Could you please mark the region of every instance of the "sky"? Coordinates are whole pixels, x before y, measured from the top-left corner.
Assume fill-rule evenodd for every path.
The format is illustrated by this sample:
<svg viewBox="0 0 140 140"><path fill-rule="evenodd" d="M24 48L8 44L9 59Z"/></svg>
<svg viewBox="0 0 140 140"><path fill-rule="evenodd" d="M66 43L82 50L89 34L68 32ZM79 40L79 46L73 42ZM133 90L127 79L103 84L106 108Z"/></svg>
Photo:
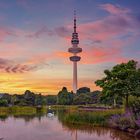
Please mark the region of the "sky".
<svg viewBox="0 0 140 140"><path fill-rule="evenodd" d="M71 46L71 37L73 30L73 13L75 9L77 12L77 31L79 34L80 46L83 50L83 52L79 54L81 56L81 60L78 64L78 87L86 86L91 88L92 91L100 89L93 83L104 76L104 69L110 69L115 65L122 62L126 62L133 59L139 62L140 58L140 7L139 9L140 1L138 0L64 0L0 0L0 93L3 93L7 92L12 94L16 93L21 94L26 90L30 90L36 93L49 94L56 94L61 90L63 86L67 87L70 92L72 89L72 62L70 62L69 58L72 54L68 53L68 50Z"/></svg>

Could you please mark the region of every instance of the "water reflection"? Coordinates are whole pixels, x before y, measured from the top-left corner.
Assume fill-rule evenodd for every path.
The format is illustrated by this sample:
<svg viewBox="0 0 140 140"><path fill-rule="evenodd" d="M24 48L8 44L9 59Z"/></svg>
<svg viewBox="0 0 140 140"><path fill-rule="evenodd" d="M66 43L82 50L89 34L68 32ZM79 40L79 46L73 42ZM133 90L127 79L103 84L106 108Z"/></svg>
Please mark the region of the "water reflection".
<svg viewBox="0 0 140 140"><path fill-rule="evenodd" d="M129 133L125 133L121 131L117 131L113 129L102 127L97 127L85 126L81 126L63 123L63 128L68 131L71 131L72 135L76 137L75 138L74 140L79 140L78 134L81 133L92 135L95 135L100 138L107 137L109 137L109 140L134 140L134 137L130 135L127 134Z"/></svg>
<svg viewBox="0 0 140 140"><path fill-rule="evenodd" d="M60 140L64 139L69 140L105 140L103 139L110 140L134 140L134 138L123 132L114 130L112 129L101 127L92 127L85 125L84 126L80 125L74 125L67 123L64 122L65 113L69 113L65 110L56 110L58 111L54 111L55 116L52 118L48 118L46 112L45 114L40 112L36 114L32 115L10 115L0 116L0 138L5 138L2 140L47 140L45 139L54 140Z"/></svg>
<svg viewBox="0 0 140 140"><path fill-rule="evenodd" d="M109 135L109 138L107 140L110 138L112 140L135 140L135 138L127 133L121 131L117 131L117 130L104 127L93 127L86 125L82 126L84 125L76 125L68 123L67 123L64 121L63 120L64 117L63 117L65 113L68 113L66 114L71 113L66 110L62 110L57 112L58 113L57 116L58 114L58 119L62 124L63 128L68 131L72 131L71 132L74 137L74 140L80 140L78 139L78 135L79 131L81 133L85 133L91 135L93 134L96 135L101 138L102 136L107 137L105 136Z"/></svg>

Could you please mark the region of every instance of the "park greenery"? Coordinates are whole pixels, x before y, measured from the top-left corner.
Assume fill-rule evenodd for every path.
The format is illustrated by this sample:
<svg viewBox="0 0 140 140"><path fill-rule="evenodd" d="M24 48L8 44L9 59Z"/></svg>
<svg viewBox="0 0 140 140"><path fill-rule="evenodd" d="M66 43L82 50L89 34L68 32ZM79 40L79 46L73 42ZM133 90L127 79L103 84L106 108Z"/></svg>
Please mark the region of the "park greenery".
<svg viewBox="0 0 140 140"><path fill-rule="evenodd" d="M1 94L0 99L0 106L35 106L52 105L77 105L88 104L92 104L99 103L101 93L102 92L98 91L89 92L89 88L85 87L79 88L79 92L76 94L73 93L68 91L66 87L63 87L61 91L59 91L58 95L46 95L36 94L28 90L25 91L25 93L20 95L18 94L11 95L7 93Z"/></svg>
<svg viewBox="0 0 140 140"><path fill-rule="evenodd" d="M24 94L21 95L17 94L11 95L7 93L1 94L0 101L0 106L6 106L4 107L9 106L39 106L39 105L41 106L46 104L46 96L44 96L40 94L36 94L28 90L26 90Z"/></svg>

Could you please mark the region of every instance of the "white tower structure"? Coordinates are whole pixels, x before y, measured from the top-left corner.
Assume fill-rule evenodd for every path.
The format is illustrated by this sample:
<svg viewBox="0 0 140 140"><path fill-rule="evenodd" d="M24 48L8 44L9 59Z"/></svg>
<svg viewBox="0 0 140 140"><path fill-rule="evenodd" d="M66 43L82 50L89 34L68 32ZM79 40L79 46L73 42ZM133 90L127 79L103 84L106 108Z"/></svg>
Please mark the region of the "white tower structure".
<svg viewBox="0 0 140 140"><path fill-rule="evenodd" d="M82 52L82 48L78 47L79 42L78 33L76 31L76 13L74 10L74 32L72 34L72 40L71 41L72 47L68 49L68 52L72 53L74 55L70 57L70 61L74 62L73 63L73 92L76 93L77 91L77 62L80 61L81 57L76 55L81 52Z"/></svg>

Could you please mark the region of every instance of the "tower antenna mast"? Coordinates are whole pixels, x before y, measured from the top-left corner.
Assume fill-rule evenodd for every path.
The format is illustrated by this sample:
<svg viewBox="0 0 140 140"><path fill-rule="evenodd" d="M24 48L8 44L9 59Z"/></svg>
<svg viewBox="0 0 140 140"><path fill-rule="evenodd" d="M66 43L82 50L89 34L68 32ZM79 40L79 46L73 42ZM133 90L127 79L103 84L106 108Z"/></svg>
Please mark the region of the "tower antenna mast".
<svg viewBox="0 0 140 140"><path fill-rule="evenodd" d="M70 61L74 62L73 63L73 92L76 93L77 91L78 80L77 77L77 62L80 61L81 57L76 55L81 52L82 52L82 48L78 47L79 41L78 34L76 30L77 27L76 22L77 22L76 17L76 12L74 9L74 32L72 33L72 37L71 41L72 47L68 49L68 52L72 53L74 55L70 57Z"/></svg>

